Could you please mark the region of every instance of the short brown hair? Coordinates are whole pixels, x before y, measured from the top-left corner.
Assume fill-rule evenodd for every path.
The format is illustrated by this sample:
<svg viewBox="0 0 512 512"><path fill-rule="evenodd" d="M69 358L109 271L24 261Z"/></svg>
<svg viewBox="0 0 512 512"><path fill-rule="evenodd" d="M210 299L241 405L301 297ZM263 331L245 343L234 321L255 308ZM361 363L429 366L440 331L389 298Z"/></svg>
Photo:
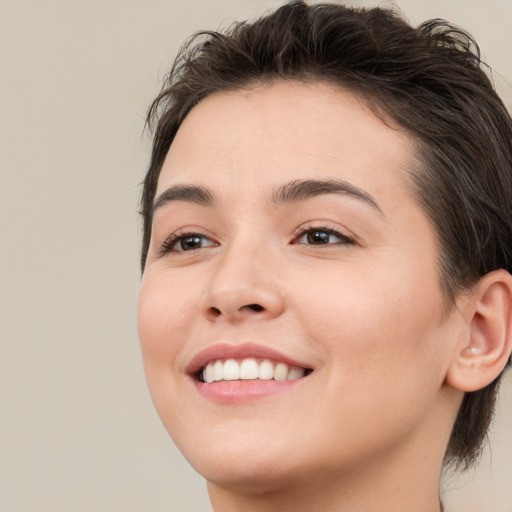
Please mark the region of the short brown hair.
<svg viewBox="0 0 512 512"><path fill-rule="evenodd" d="M478 46L470 35L442 20L427 21L416 28L412 27L395 11L381 8L360 9L331 4L308 5L301 1L292 1L253 22L236 23L223 32L202 32L192 37L182 48L158 96L150 107L147 122L155 130L150 166L144 182L141 202L143 221L142 269L145 264L151 235L152 209L159 174L166 155L183 120L197 103L213 92L245 88L279 79L329 82L360 95L384 121L392 120L407 130L415 139L419 165L411 171L414 192L436 229L439 242L439 276L444 291L451 300L463 289L470 289L485 273L502 268L512 272L512 119L495 91L482 65ZM484 389L466 394L451 435L444 462L467 468L478 458L494 413L499 378Z"/></svg>

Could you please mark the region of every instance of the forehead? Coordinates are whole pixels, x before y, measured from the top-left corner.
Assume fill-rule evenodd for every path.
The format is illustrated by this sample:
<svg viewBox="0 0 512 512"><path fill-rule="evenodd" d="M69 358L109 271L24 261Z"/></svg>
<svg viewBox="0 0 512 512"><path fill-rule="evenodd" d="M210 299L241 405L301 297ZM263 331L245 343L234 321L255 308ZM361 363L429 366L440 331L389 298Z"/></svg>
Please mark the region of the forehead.
<svg viewBox="0 0 512 512"><path fill-rule="evenodd" d="M201 101L188 115L179 130L164 162L158 185L157 195L173 184L195 182L215 188L226 181L230 188L246 189L254 192L269 186L277 186L292 179L340 178L367 189L369 193L378 194L384 189L394 189L409 194L404 184L407 180L409 170L414 163L414 141L404 130L386 124L373 113L362 99L338 87L324 83L305 83L293 81L280 81L249 89L215 93Z"/></svg>

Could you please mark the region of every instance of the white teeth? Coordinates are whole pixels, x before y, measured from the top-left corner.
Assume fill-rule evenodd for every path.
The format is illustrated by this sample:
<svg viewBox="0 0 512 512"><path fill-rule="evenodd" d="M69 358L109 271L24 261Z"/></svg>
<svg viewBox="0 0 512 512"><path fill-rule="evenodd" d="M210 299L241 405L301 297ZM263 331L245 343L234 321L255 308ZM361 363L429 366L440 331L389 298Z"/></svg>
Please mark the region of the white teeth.
<svg viewBox="0 0 512 512"><path fill-rule="evenodd" d="M224 362L223 369L223 380L236 380L240 379L240 366L237 361L233 359L229 359ZM209 365L208 364L207 369Z"/></svg>
<svg viewBox="0 0 512 512"><path fill-rule="evenodd" d="M220 359L214 363L213 368L214 377L214 381L218 381L223 380L223 363Z"/></svg>
<svg viewBox="0 0 512 512"><path fill-rule="evenodd" d="M258 375L259 379L264 380L269 380L273 379L274 375L274 369L272 364L269 360L265 360L260 363L259 368Z"/></svg>
<svg viewBox="0 0 512 512"><path fill-rule="evenodd" d="M263 360L259 362L253 358L246 358L239 362L234 359L220 360L210 363L204 368L202 376L204 383L210 383L218 381L249 380L271 380L282 381L299 379L305 376L305 369L296 367L290 367L286 364L281 362L274 364L269 360Z"/></svg>
<svg viewBox="0 0 512 512"><path fill-rule="evenodd" d="M298 379L304 377L305 371L303 368L291 368L289 372L287 378L287 380L293 380Z"/></svg>
<svg viewBox="0 0 512 512"><path fill-rule="evenodd" d="M283 363L277 363L274 369L274 379L277 381L283 381L287 380L289 369L288 365L287 365Z"/></svg>
<svg viewBox="0 0 512 512"><path fill-rule="evenodd" d="M209 383L213 382L214 378L213 377L213 367L212 365L208 365L205 370L204 373L204 378L205 382Z"/></svg>
<svg viewBox="0 0 512 512"><path fill-rule="evenodd" d="M258 363L253 359L244 359L240 366L240 378L243 380L252 380L258 378L258 369L259 371Z"/></svg>

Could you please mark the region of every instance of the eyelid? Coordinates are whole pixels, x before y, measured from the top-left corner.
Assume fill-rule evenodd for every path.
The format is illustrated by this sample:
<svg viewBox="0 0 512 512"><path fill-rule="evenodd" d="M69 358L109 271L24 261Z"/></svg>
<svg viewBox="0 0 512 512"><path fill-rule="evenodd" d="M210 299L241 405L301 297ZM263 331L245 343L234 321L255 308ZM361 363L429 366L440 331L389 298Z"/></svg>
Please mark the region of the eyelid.
<svg viewBox="0 0 512 512"><path fill-rule="evenodd" d="M320 222L318 223L307 223L299 227L294 234L292 244L299 244L298 240L308 233L316 231L323 232L337 236L341 241L336 244L331 243L326 245L356 245L357 242L355 237L346 233L346 231L337 226L335 227L329 224ZM302 245L308 245L307 243ZM323 244L317 244L320 246Z"/></svg>
<svg viewBox="0 0 512 512"><path fill-rule="evenodd" d="M206 234L199 229L191 228L184 228L186 229L181 229L174 232L161 243L159 249L159 256L162 257L171 253L181 253L192 252L201 249L220 245L211 236ZM194 236L209 240L213 243L205 247L202 247L188 251L175 249L176 245L182 240Z"/></svg>

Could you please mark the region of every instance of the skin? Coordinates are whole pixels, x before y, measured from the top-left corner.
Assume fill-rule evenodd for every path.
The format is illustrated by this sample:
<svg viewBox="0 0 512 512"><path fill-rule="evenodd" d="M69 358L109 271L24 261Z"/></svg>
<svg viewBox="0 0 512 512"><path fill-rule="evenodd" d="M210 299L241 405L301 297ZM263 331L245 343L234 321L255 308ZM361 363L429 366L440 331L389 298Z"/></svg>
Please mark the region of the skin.
<svg viewBox="0 0 512 512"><path fill-rule="evenodd" d="M185 184L207 187L214 200L209 206L186 200L168 201L155 210L149 255L140 289L138 321L145 370L152 398L166 428L193 467L206 478L214 511L322 510L327 511L439 511L439 477L443 455L463 392L446 383L446 375L468 329L464 309L448 303L442 292L436 264L438 253L435 232L410 190L408 171L415 165L414 142L404 131L384 125L355 95L326 84L305 84L289 81L249 90L217 93L201 101L185 119L167 155L158 184L157 198L172 186ZM311 374L284 392L238 403L218 404L201 395L186 368L199 351L217 343L237 344L248 341L273 348L313 369ZM371 197L375 204L349 194L330 193L289 202L270 201L272 191L294 180L344 180ZM169 236L192 232L202 236L200 247L184 251L178 246L164 254L162 248ZM331 234L326 244L315 244L299 229L334 230L353 239L352 243Z"/></svg>

